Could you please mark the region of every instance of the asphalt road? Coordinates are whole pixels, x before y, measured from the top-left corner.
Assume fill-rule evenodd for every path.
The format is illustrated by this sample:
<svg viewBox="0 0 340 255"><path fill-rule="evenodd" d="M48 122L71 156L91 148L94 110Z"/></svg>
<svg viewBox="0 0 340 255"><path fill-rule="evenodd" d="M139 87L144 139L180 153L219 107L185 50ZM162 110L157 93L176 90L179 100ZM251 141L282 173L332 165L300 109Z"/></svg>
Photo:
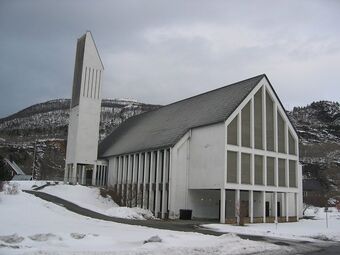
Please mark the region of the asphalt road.
<svg viewBox="0 0 340 255"><path fill-rule="evenodd" d="M124 224L135 225L167 230L190 232L194 232L204 234L218 236L225 234L200 227L203 224L216 223L216 221L197 221L193 220L189 221L179 220L135 220L112 217L95 212L79 206L66 200L60 198L40 191L24 190L25 192L63 207L75 213L92 218ZM332 242L312 242L286 239L282 239L271 237L248 235L237 235L241 238L256 241L260 241L288 247L293 249L293 252L288 253L283 250L281 254L305 254L314 255L318 254L325 255L340 255L340 243Z"/></svg>

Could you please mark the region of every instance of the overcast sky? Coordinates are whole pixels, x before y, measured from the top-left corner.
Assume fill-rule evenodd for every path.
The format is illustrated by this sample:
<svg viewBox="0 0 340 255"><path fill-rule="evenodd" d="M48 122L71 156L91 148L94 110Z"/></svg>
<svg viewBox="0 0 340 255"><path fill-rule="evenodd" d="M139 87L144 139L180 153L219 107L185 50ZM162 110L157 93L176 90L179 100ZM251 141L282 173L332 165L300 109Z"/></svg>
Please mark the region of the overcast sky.
<svg viewBox="0 0 340 255"><path fill-rule="evenodd" d="M142 102L165 104L260 74L266 73L286 108L290 109L295 106L308 104L314 100L325 100L340 101L340 1L311 1L182 1L139 0L133 1L66 1L0 0L0 118L13 113L33 104L57 98L70 98L73 75L76 41L87 29L92 32L105 67L103 90L103 98L132 98Z"/></svg>

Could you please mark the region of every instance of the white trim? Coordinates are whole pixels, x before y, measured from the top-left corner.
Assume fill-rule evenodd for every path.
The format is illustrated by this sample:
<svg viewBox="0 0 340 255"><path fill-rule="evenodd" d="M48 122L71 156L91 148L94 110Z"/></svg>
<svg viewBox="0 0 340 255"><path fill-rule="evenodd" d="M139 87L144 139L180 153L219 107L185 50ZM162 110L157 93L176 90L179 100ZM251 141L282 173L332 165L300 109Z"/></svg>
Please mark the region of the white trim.
<svg viewBox="0 0 340 255"><path fill-rule="evenodd" d="M225 223L226 215L225 209L226 207L226 190L223 188L221 188L220 191L220 202L221 200L220 209L220 223L224 224Z"/></svg>
<svg viewBox="0 0 340 255"><path fill-rule="evenodd" d="M161 218L163 218L165 217L166 209L165 210L166 204L166 177L167 159L167 149L164 149L163 152L163 168L162 173L163 171L162 186L162 199L161 214Z"/></svg>
<svg viewBox="0 0 340 255"><path fill-rule="evenodd" d="M153 177L154 171L154 155L154 151L151 151L150 162L150 166L149 183L149 210L154 211L153 205L154 205L153 201L154 201L155 196L152 188L154 179Z"/></svg>
<svg viewBox="0 0 340 255"><path fill-rule="evenodd" d="M253 213L254 205L253 190L249 190L251 191L248 191L249 197L249 213L250 223L253 223Z"/></svg>
<svg viewBox="0 0 340 255"><path fill-rule="evenodd" d="M287 192L294 193L299 192L299 190L298 188L288 187L277 187L273 186L255 185L243 184L227 183L226 188L227 189L232 189L251 190L256 191L277 192Z"/></svg>
<svg viewBox="0 0 340 255"><path fill-rule="evenodd" d="M285 159L296 160L298 160L298 158L296 155L292 155L284 153L278 153L271 151L266 151L258 149L253 149L246 147L242 147L234 145L229 145L228 143L227 147L227 151L231 151L238 152L246 153L250 154L253 153L257 155L267 156L270 157L277 157Z"/></svg>

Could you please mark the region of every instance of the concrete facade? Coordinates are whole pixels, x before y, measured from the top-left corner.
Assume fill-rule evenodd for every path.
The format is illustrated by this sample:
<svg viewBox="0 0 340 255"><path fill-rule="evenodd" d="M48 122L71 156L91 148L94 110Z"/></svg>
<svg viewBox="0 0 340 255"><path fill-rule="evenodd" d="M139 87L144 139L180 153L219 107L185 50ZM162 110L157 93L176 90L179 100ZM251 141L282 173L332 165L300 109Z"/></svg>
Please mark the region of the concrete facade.
<svg viewBox="0 0 340 255"><path fill-rule="evenodd" d="M106 162L97 161L99 132L99 126L101 106L101 93L102 77L104 68L101 61L93 39L90 32L86 32L83 36L78 39L76 56L71 105L69 121L65 172L64 181L72 183L90 184L106 183L106 179L107 171Z"/></svg>

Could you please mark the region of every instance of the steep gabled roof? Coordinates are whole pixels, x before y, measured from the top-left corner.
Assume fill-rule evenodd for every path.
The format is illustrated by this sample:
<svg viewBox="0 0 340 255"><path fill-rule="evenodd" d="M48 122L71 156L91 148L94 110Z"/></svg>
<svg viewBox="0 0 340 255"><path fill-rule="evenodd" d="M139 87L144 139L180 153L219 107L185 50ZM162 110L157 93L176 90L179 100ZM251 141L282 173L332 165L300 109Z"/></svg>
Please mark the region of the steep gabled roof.
<svg viewBox="0 0 340 255"><path fill-rule="evenodd" d="M263 74L258 76L229 85L164 106L156 110L138 115L130 118L123 123L117 128L100 143L98 153L100 158L123 154L173 146L186 132L192 128L222 122L226 120L246 97L262 79L267 76Z"/></svg>

